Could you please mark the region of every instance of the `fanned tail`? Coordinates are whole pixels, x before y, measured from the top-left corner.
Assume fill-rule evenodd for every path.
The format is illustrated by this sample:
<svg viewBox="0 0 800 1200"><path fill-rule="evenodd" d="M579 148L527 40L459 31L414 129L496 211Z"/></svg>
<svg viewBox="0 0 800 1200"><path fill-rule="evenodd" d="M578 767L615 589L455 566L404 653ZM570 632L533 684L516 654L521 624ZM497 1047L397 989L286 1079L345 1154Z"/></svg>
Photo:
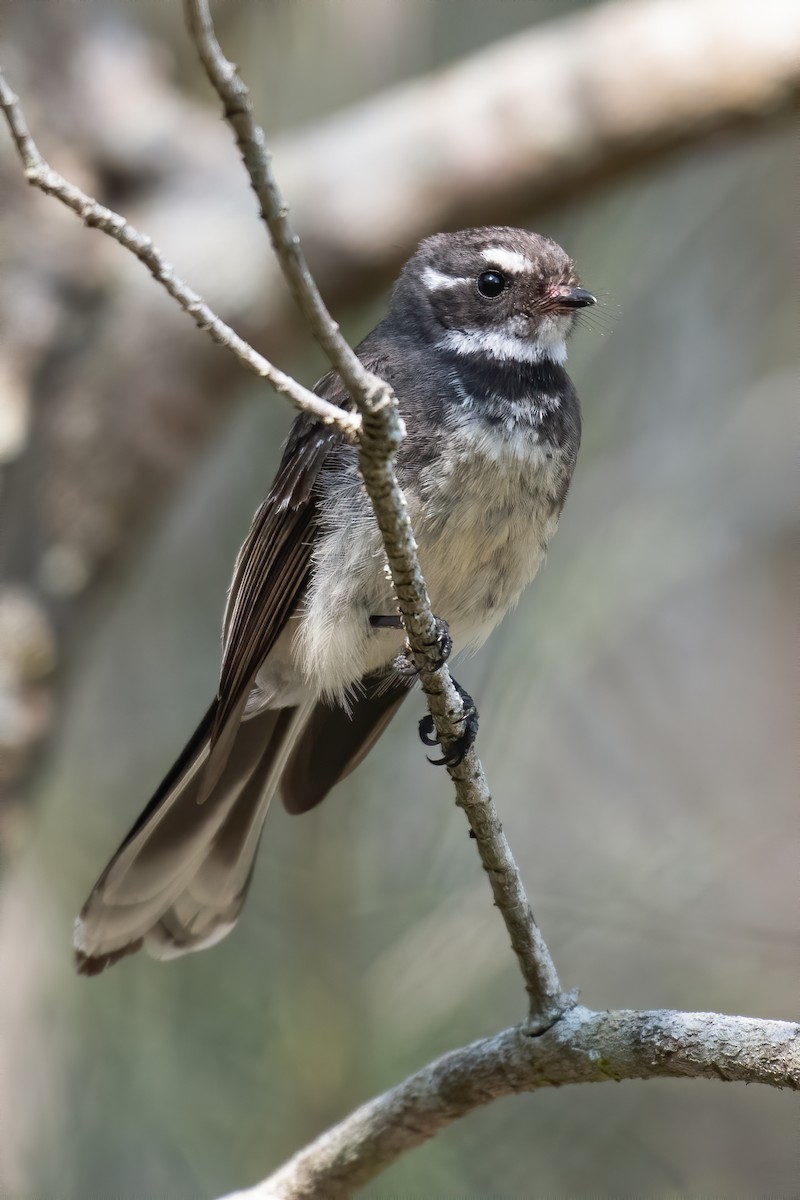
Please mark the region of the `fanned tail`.
<svg viewBox="0 0 800 1200"><path fill-rule="evenodd" d="M94 886L76 922L74 941L78 971L91 976L143 946L154 958L169 958L212 945L232 930L245 899L264 820L285 763L311 706L269 710L243 722L235 711L209 750L217 705L212 705L182 754Z"/></svg>

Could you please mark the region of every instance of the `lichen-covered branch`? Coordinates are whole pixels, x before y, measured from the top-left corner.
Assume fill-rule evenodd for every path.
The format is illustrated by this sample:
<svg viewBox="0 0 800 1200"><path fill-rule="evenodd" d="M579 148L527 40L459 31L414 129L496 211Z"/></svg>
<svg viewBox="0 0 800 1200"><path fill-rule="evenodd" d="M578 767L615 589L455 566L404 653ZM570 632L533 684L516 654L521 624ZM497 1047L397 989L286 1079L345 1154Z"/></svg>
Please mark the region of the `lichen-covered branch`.
<svg viewBox="0 0 800 1200"><path fill-rule="evenodd" d="M707 1013L685 1013L662 1010L595 1012L578 1005L541 1036L532 1036L519 1026L450 1052L363 1106L298 1153L262 1183L230 1196L226 1200L343 1200L372 1179L405 1152L425 1142L449 1124L478 1107L498 1098L565 1084L680 1077L745 1082L800 1090L800 1024Z"/></svg>

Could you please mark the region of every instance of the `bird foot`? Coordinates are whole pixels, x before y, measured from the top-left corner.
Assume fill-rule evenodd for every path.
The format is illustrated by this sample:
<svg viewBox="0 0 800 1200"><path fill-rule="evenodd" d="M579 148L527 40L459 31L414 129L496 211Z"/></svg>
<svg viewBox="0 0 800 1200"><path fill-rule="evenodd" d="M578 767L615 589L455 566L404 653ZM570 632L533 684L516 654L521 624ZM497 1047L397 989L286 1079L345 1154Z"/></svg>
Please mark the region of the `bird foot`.
<svg viewBox="0 0 800 1200"><path fill-rule="evenodd" d="M434 617L436 630L435 637L436 658L429 668L434 671L439 670L446 662L450 655L453 646L448 624L443 618ZM393 670L404 676L414 676L418 673L414 662L413 653L407 641L402 651L394 660L392 666ZM371 617L371 623L376 619Z"/></svg>
<svg viewBox="0 0 800 1200"><path fill-rule="evenodd" d="M464 724L463 733L446 749L441 757L436 759L428 758L430 765L453 767L460 765L475 741L479 723L478 711L471 697L454 679L453 683L461 698L464 708L463 720ZM432 716L428 713L419 723L419 735L424 744L431 747L440 745Z"/></svg>

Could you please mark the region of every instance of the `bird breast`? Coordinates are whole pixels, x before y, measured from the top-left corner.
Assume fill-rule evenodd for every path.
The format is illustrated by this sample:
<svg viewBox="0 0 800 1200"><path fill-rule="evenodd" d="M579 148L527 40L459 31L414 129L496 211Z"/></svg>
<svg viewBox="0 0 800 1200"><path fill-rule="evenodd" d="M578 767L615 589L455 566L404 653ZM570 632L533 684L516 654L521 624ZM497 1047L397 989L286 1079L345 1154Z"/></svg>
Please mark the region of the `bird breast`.
<svg viewBox="0 0 800 1200"><path fill-rule="evenodd" d="M473 420L443 434L439 451L422 470L398 470L417 539L420 561L434 613L448 621L455 651L479 647L537 572L558 521L575 455L545 439L530 423L510 420L499 425ZM352 686L366 674L388 665L403 646L403 631L370 628L369 616L396 613L396 604L380 537L354 461L331 481L320 515L320 529L314 549L312 578L294 642L293 657L311 689L341 703Z"/></svg>
<svg viewBox="0 0 800 1200"><path fill-rule="evenodd" d="M444 452L432 466L421 473L418 489L408 497L419 547L420 560L434 610L450 622L455 648L478 648L537 573L557 525L569 477L569 457L530 425L509 420L507 424L467 423L448 435Z"/></svg>

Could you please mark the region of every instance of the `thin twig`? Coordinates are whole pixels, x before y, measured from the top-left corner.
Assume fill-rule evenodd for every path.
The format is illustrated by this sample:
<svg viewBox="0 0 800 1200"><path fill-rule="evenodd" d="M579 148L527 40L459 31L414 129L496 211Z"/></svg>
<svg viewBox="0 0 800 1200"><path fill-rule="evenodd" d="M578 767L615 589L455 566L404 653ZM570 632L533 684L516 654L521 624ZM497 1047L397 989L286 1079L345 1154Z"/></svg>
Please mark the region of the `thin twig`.
<svg viewBox="0 0 800 1200"><path fill-rule="evenodd" d="M437 629L418 560L417 549L404 498L392 462L405 432L390 385L368 372L343 337L326 308L311 275L272 169L264 133L255 120L249 92L234 65L226 59L218 42L207 0L185 0L186 18L211 83L220 98L225 116L231 125L277 257L294 296L315 337L343 381L363 421L359 443L361 472L380 530L398 602L423 689L442 745L446 748L463 732L464 706L446 667L434 668L437 655ZM459 767L449 770L456 787L457 801L467 814L497 905L506 924L529 995L530 1020L536 1029L544 1029L559 1017L576 999L563 993L552 958L538 928L476 753L471 750Z"/></svg>
<svg viewBox="0 0 800 1200"><path fill-rule="evenodd" d="M392 404L391 389L381 380L367 371L343 336L324 303L306 262L299 240L288 219L288 210L273 170L264 132L255 120L249 91L234 65L224 55L217 39L207 0L185 0L186 20L211 84L222 102L225 118L232 128L264 221L268 228L275 253L293 296L311 331L362 412L377 405Z"/></svg>
<svg viewBox="0 0 800 1200"><path fill-rule="evenodd" d="M327 424L336 424L351 440L358 434L360 418L322 399L271 364L215 314L196 292L179 277L170 263L166 261L147 235L141 233L120 215L100 204L54 170L43 158L30 133L17 97L9 87L0 68L0 107L4 112L29 183L45 193L54 196L79 216L86 225L104 232L134 254L200 328L216 342L227 349L251 372L268 380L274 389L292 401L299 408Z"/></svg>
<svg viewBox="0 0 800 1200"><path fill-rule="evenodd" d="M578 1005L542 1036L532 1037L518 1026L451 1052L423 1068L396 1087L371 1100L307 1146L260 1184L230 1196L226 1200L344 1200L371 1180L405 1152L433 1137L437 1132L474 1109L500 1097L568 1084L673 1077L761 1083L780 1088L800 1089L800 1024L707 1013L683 1013L665 1010L594 1012Z"/></svg>

